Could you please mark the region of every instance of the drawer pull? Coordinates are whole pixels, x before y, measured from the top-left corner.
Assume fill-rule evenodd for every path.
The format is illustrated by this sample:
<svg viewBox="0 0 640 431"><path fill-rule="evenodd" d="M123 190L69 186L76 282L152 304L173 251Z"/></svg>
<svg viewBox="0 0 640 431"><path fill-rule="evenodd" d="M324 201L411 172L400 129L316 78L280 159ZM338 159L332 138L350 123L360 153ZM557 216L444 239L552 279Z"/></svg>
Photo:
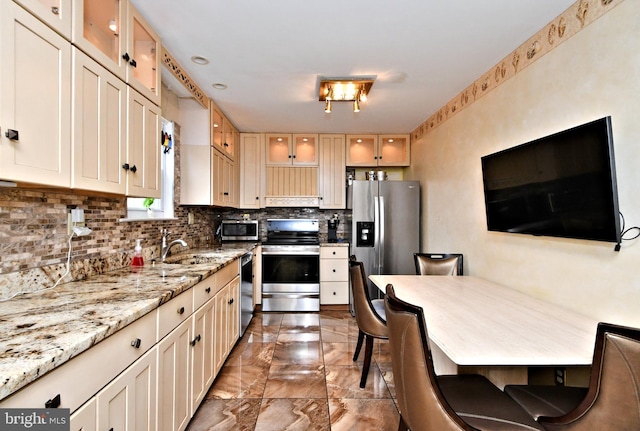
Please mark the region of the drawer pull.
<svg viewBox="0 0 640 431"><path fill-rule="evenodd" d="M60 406L61 402L61 398L60 394L57 394L56 396L49 400L45 402L45 408L57 408Z"/></svg>
<svg viewBox="0 0 640 431"><path fill-rule="evenodd" d="M185 310L185 308L183 307L181 307L177 310L178 314L184 314Z"/></svg>
<svg viewBox="0 0 640 431"><path fill-rule="evenodd" d="M9 139L9 140L13 140L15 141L19 140L19 133L17 130L11 129L7 129L7 130L5 133L5 137Z"/></svg>
<svg viewBox="0 0 640 431"><path fill-rule="evenodd" d="M207 294L208 292L208 295L211 291L211 288L209 287L208 286L205 290Z"/></svg>
<svg viewBox="0 0 640 431"><path fill-rule="evenodd" d="M141 339L139 338L137 338L131 342L131 346L135 348L140 348L141 344Z"/></svg>
<svg viewBox="0 0 640 431"><path fill-rule="evenodd" d="M337 271L334 269L331 271L334 273Z"/></svg>

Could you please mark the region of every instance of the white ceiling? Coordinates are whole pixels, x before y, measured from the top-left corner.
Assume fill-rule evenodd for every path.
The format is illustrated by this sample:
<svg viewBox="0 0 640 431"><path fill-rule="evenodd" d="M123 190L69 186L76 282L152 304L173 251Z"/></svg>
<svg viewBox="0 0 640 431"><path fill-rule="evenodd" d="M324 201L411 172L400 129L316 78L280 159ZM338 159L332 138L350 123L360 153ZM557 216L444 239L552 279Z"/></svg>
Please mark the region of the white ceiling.
<svg viewBox="0 0 640 431"><path fill-rule="evenodd" d="M447 102L571 5L575 0L325 0L321 2L297 0L130 0L159 34L165 47L196 82L218 105L241 132L409 133ZM376 75L369 99L354 114L350 102L334 103L332 114L324 114L324 103L318 100L318 76ZM189 60L195 55L208 58L211 62L203 67ZM211 85L216 82L227 84L227 90L216 90Z"/></svg>

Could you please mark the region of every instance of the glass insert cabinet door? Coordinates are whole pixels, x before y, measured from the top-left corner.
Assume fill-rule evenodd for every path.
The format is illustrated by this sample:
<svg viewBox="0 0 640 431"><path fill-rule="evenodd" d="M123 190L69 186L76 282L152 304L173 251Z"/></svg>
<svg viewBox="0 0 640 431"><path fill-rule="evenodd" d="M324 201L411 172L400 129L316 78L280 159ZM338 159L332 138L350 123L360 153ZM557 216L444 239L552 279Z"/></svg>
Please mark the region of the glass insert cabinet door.
<svg viewBox="0 0 640 431"><path fill-rule="evenodd" d="M84 52L157 105L160 103L160 38L131 4L125 0L79 0L74 3L72 42Z"/></svg>

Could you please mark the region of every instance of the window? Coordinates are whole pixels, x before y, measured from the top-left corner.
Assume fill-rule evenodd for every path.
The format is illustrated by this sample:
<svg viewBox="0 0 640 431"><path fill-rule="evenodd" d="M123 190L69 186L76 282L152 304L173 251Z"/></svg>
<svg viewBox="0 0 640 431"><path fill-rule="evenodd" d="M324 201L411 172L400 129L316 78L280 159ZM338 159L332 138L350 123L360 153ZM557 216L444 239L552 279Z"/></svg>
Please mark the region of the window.
<svg viewBox="0 0 640 431"><path fill-rule="evenodd" d="M154 199L152 204L147 208L145 205L146 198L127 198L127 218L124 220L148 220L174 218L174 180L175 170L173 140L173 135L174 123L162 118L162 136L166 137L168 143L161 155L162 198L158 199Z"/></svg>

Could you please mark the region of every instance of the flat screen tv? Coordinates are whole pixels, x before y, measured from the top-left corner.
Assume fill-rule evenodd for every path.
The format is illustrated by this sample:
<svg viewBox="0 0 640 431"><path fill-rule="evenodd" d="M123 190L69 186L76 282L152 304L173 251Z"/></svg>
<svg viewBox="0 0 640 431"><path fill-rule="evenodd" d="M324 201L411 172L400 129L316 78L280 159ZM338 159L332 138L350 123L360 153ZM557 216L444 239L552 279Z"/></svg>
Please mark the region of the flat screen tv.
<svg viewBox="0 0 640 431"><path fill-rule="evenodd" d="M617 243L621 241L620 223L612 136L611 117L606 117L591 122L486 156L481 157L488 230L547 236L593 240Z"/></svg>

